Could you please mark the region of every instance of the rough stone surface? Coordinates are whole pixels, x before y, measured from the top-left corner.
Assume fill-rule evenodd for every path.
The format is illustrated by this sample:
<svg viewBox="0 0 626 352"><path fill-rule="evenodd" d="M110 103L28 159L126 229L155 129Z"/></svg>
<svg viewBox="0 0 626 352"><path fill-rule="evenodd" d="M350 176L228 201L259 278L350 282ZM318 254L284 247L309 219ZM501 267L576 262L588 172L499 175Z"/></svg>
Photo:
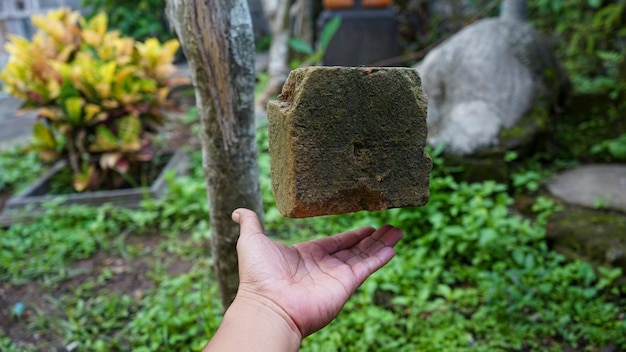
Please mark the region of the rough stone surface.
<svg viewBox="0 0 626 352"><path fill-rule="evenodd" d="M529 138L547 125L548 109L554 105L561 88L560 71L552 54L537 31L530 24L520 21L493 18L479 21L465 28L428 53L423 62L416 66L422 77L424 89L429 98L428 110L429 140L430 145L444 144L446 153L461 155L469 155L495 146L504 145L508 148L515 148L517 143L527 142ZM534 121L526 121L530 117Z"/></svg>
<svg viewBox="0 0 626 352"><path fill-rule="evenodd" d="M587 165L574 169L570 170L558 175L550 181L547 185L550 192L560 198L569 203L590 208L604 207L615 210L626 212L626 165Z"/></svg>
<svg viewBox="0 0 626 352"><path fill-rule="evenodd" d="M371 210L425 205L429 197L429 174L433 162L424 150L427 138L426 112L427 100L422 90L418 73L414 69L401 68L309 67L292 71L277 100L268 102L269 141L271 162L272 186L278 208L284 216L297 218Z"/></svg>
<svg viewBox="0 0 626 352"><path fill-rule="evenodd" d="M567 209L550 217L547 228L547 241L551 248L565 255L570 260L585 260L598 265L623 268L626 278L626 218L620 214L610 213L584 209Z"/></svg>

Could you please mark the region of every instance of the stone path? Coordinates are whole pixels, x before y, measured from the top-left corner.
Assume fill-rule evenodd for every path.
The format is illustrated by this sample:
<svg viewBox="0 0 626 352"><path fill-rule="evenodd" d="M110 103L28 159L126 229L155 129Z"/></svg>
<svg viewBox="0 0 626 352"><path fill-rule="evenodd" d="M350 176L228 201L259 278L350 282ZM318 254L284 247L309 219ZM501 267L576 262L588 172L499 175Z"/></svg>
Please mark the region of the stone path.
<svg viewBox="0 0 626 352"><path fill-rule="evenodd" d="M560 174L550 181L547 186L551 193L569 203L590 208L606 208L619 211L626 213L626 165L588 165L579 167Z"/></svg>
<svg viewBox="0 0 626 352"><path fill-rule="evenodd" d="M30 140L32 131L32 127L36 119L36 114L33 110L25 113L18 113L18 110L21 104L21 101L10 96L5 93L0 93L0 150L5 150L17 144L24 144Z"/></svg>

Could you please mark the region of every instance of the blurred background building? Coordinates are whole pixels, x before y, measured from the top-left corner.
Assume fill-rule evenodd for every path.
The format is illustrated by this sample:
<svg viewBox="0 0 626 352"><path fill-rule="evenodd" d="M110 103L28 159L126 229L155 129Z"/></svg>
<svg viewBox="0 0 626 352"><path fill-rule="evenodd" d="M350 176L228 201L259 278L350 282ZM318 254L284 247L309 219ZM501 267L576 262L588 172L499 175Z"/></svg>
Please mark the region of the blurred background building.
<svg viewBox="0 0 626 352"><path fill-rule="evenodd" d="M61 7L69 7L73 9L78 9L82 0L2 0L0 3L0 68L4 67L8 56L4 48L4 45L8 39L9 34L17 35L27 38L31 38L35 31L35 29L30 19L31 16L37 14Z"/></svg>

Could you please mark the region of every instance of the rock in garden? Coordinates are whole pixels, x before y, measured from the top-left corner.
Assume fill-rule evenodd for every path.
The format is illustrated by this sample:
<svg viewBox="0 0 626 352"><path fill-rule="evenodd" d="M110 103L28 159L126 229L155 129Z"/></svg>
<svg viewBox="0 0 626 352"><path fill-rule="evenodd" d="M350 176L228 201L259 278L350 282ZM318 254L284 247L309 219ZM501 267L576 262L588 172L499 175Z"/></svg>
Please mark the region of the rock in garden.
<svg viewBox="0 0 626 352"><path fill-rule="evenodd" d="M416 70L404 68L309 67L292 71L277 100L268 102L269 140L271 163L272 187L279 211L285 216L298 218L369 210L373 211L400 207L423 206L429 199L429 174L433 162L424 150L427 140L426 110L428 101L422 90L420 78Z"/></svg>
<svg viewBox="0 0 626 352"><path fill-rule="evenodd" d="M551 248L561 253L571 260L585 260L597 265L622 268L624 273L626 273L626 217L620 214L586 209L566 208L565 210L554 214L548 220L546 239ZM626 282L626 274L623 275L619 282Z"/></svg>
<svg viewBox="0 0 626 352"><path fill-rule="evenodd" d="M430 145L444 144L446 153L457 155L474 155L494 148L508 150L529 144L538 132L546 128L552 108L558 105L558 99L566 89L567 83L552 52L537 31L527 22L520 20L523 14L509 14L509 9L516 9L519 1L504 1L501 17L485 19L468 26L432 50L417 67L422 76L424 89L429 98L428 115Z"/></svg>
<svg viewBox="0 0 626 352"><path fill-rule="evenodd" d="M608 164L603 165L586 165L573 169L561 173L549 181L547 185L549 191L554 195L562 199L568 203L590 208L606 208L626 213L626 165Z"/></svg>

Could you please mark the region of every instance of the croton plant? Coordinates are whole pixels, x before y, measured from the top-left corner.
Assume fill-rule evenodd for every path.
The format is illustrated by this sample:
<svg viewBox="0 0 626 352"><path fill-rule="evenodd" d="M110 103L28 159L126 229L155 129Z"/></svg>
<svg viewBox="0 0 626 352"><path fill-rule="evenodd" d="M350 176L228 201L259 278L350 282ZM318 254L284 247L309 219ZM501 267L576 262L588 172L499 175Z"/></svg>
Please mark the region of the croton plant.
<svg viewBox="0 0 626 352"><path fill-rule="evenodd" d="M32 21L38 30L31 41L13 35L6 47L10 56L8 64L0 74L6 91L24 101L23 109L38 109L38 118L33 129L33 141L30 148L37 150L44 161L50 162L65 158L73 174L72 185L79 192L118 185L138 170L137 166L151 161L155 155L154 137L158 129L165 121L164 110L172 105L168 98L171 87L182 81L171 77L176 69L172 62L179 45L175 39L162 43L155 39L138 42L131 38L120 37L118 31L107 31L107 16L103 13L86 21L78 12L63 9L32 17Z"/></svg>

